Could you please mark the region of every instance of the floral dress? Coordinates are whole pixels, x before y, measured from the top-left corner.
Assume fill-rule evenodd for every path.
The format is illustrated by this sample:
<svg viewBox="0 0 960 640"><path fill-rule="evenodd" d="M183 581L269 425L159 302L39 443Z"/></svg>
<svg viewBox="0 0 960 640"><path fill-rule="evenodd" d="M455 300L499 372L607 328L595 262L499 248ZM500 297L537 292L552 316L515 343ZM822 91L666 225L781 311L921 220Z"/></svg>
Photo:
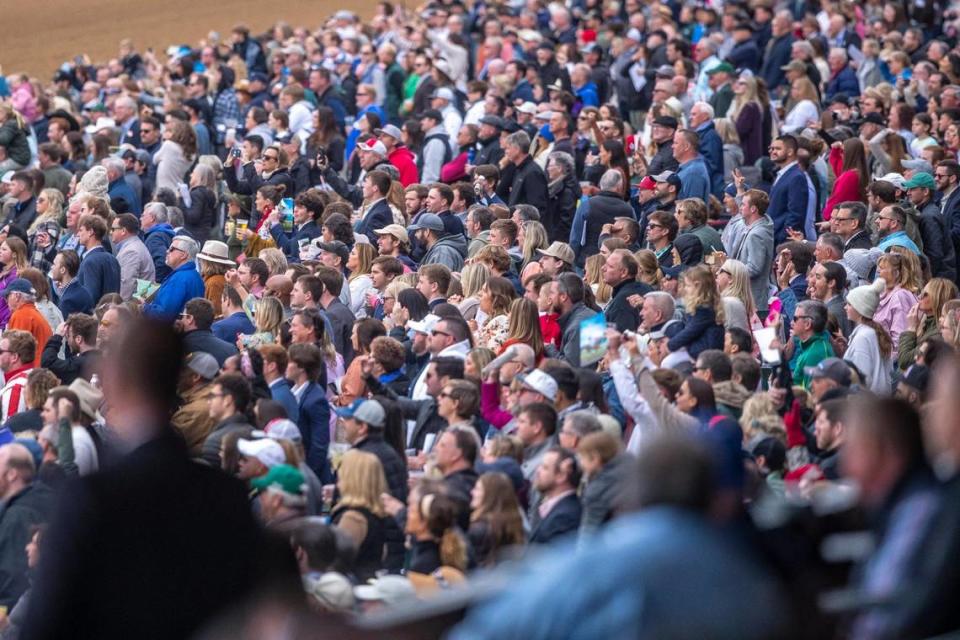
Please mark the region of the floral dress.
<svg viewBox="0 0 960 640"><path fill-rule="evenodd" d="M479 328L477 336L478 346L490 349L495 353L499 352L502 345L506 340L508 336L509 317L505 314L487 319Z"/></svg>

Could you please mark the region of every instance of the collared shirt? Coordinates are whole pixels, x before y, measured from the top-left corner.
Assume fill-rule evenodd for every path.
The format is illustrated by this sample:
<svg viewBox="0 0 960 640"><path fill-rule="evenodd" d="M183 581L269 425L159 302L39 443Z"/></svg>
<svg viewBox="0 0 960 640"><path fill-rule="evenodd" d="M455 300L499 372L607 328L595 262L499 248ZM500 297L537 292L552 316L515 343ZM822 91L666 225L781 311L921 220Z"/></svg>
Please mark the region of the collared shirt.
<svg viewBox="0 0 960 640"><path fill-rule="evenodd" d="M309 384L309 380L299 385L292 387L291 391L297 399L299 401L300 401L306 389Z"/></svg>
<svg viewBox="0 0 960 640"><path fill-rule="evenodd" d="M790 170L793 166L797 165L797 161L795 161L788 164L779 170L777 174L773 184L776 184L785 173Z"/></svg>
<svg viewBox="0 0 960 640"><path fill-rule="evenodd" d="M568 496L576 493L572 488L555 496L545 500L539 505L538 510L541 520L547 517L551 510L562 500Z"/></svg>

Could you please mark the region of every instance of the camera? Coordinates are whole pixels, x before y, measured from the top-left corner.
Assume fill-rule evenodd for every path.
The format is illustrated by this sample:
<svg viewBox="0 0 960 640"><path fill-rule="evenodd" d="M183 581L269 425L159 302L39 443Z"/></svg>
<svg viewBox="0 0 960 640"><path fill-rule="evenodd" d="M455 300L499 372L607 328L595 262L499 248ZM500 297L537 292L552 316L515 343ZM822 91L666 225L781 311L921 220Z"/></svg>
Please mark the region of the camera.
<svg viewBox="0 0 960 640"><path fill-rule="evenodd" d="M231 157L234 158L240 158L242 154L241 150L239 147L235 147L231 149Z"/></svg>

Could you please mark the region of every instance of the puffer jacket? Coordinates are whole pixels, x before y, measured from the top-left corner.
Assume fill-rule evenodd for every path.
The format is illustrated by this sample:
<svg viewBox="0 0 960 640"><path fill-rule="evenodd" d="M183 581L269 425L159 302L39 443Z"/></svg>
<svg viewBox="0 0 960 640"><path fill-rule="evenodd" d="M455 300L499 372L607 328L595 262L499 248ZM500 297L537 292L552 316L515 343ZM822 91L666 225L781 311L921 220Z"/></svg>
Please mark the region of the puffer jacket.
<svg viewBox="0 0 960 640"><path fill-rule="evenodd" d="M0 146L6 149L7 157L21 165L25 166L30 163L31 157L26 129L19 127L15 118L9 119L0 126Z"/></svg>

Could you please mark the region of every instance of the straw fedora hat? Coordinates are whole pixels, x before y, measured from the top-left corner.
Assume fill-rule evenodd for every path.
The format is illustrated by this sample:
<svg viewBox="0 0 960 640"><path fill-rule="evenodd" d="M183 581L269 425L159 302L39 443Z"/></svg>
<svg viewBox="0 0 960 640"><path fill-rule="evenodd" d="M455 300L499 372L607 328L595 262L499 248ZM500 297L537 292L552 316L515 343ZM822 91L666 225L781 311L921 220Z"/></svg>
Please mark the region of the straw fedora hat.
<svg viewBox="0 0 960 640"><path fill-rule="evenodd" d="M235 262L229 258L229 250L225 242L213 240L209 240L204 243L202 250L197 255L198 258L215 263L230 265L235 265Z"/></svg>

